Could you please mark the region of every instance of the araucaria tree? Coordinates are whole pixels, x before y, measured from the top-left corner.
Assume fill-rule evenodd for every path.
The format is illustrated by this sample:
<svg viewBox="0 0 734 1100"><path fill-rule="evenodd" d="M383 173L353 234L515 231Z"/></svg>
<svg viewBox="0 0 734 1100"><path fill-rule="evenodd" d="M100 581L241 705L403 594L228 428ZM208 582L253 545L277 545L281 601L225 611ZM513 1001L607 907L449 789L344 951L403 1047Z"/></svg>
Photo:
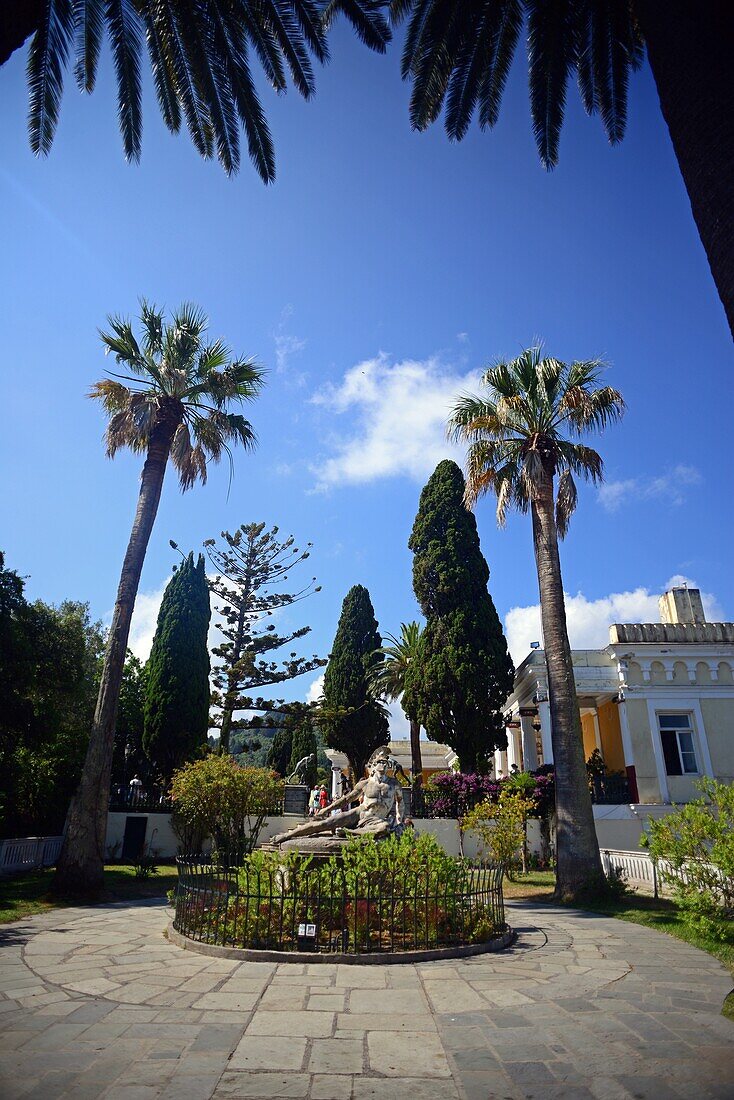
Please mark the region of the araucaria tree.
<svg viewBox="0 0 734 1100"><path fill-rule="evenodd" d="M371 688L371 673L379 658L378 651L382 642L368 590L360 585L354 585L345 597L331 653L324 677L323 703L319 720L327 746L342 752L347 756L355 781L362 777L367 760L375 749L389 740L388 721Z"/></svg>
<svg viewBox="0 0 734 1100"><path fill-rule="evenodd" d="M146 673L143 748L157 776L168 782L176 769L201 755L207 744L210 694L209 680L210 664L207 639L210 616L209 592L203 554L196 563L191 552L169 581L162 600Z"/></svg>
<svg viewBox="0 0 734 1100"><path fill-rule="evenodd" d="M158 508L168 459L172 461L184 492L198 481L206 482L208 460L218 461L236 442L249 449L255 444L252 426L242 415L228 411L230 406L255 399L262 385L262 372L247 360L231 358L229 349L219 340L205 343L207 320L201 309L184 304L166 324L164 313L143 301L141 309L142 340L139 344L128 321L110 317L111 332L101 334L106 351L113 354L122 372L93 385L91 397L101 400L110 418L106 434L107 455L112 458L123 446L145 456L135 517L123 565L106 648L94 720L80 785L69 807L65 837L53 886L57 892L95 894L102 888L109 789L117 710L131 619L145 555Z"/></svg>
<svg viewBox="0 0 734 1100"><path fill-rule="evenodd" d="M465 481L457 463L447 460L440 462L423 490L408 547L414 552L413 589L426 621L416 660L409 666L405 685L417 708L417 716L431 740L444 742L456 750L463 772L487 771L489 754L506 743L501 709L513 688L514 672L502 626L488 590L489 569L481 551L475 518L464 503Z"/></svg>
<svg viewBox="0 0 734 1100"><path fill-rule="evenodd" d="M544 358L540 348L531 348L512 361L498 363L482 376L483 394L463 396L454 407L448 426L454 439L468 443L466 501L471 506L485 493L494 492L497 497L497 520L503 526L508 508L531 513L548 679L555 775L557 826L557 899L571 902L604 889L604 882L585 766L580 720L566 618L558 541L565 536L578 497L573 475L600 482L604 468L599 453L579 441L582 436L602 429L622 416L625 404L618 390L601 385L601 364L595 361L566 364L552 358Z"/></svg>
<svg viewBox="0 0 734 1100"><path fill-rule="evenodd" d="M312 628L305 626L280 636L272 623L262 625L280 608L286 608L320 589L313 578L306 586L294 592L277 591L278 586L287 581L290 570L310 557L310 542L304 550L294 547L294 536L279 541L277 526L267 531L263 522L241 526L234 534L222 532L223 546L218 546L213 538L205 543L208 556L218 573L210 583L212 592L224 602L214 608L220 617L218 627L227 641L213 651L218 661L214 668L214 683L218 693L213 702L221 708L217 723L220 728L220 753L229 753L231 729L247 728L249 720L233 718L237 711L278 709L280 702L250 696L253 691L285 682L325 665L326 660L318 657L302 658L292 651L286 660L279 662L269 660L269 654L309 633Z"/></svg>
<svg viewBox="0 0 734 1100"><path fill-rule="evenodd" d="M390 643L377 651L379 659L372 672L372 685L376 694L393 701L399 699L410 728L412 782L416 787L422 783L422 762L420 744L420 722L418 718L418 702L408 683L409 671L418 658L421 635L421 628L418 622L401 623L401 634L399 639L390 634L386 636Z"/></svg>

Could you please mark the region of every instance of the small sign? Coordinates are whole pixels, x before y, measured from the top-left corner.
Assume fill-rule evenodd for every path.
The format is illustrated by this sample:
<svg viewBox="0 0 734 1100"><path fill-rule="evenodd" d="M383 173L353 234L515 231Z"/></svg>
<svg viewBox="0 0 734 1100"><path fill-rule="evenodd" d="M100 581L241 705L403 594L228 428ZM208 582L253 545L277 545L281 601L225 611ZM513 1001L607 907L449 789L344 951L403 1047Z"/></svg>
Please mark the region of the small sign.
<svg viewBox="0 0 734 1100"><path fill-rule="evenodd" d="M316 948L316 927L315 923L299 923L297 941L298 949L304 951L314 951Z"/></svg>

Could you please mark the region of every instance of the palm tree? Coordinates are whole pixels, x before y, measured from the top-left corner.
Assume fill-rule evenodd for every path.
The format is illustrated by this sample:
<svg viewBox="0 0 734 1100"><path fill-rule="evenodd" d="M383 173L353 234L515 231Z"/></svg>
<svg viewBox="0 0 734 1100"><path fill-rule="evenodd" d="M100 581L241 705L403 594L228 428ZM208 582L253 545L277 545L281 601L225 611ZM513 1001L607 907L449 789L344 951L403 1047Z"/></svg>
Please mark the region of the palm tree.
<svg viewBox="0 0 734 1100"><path fill-rule="evenodd" d="M411 769L414 786L420 786L422 779L422 764L420 744L420 723L417 718L410 692L408 675L411 664L416 660L421 636L421 626L415 621L401 624L401 634L399 640L390 634L385 635L392 644L380 647L376 652L381 659L371 673L371 684L376 693L391 700L401 699L401 704L410 726L411 760Z"/></svg>
<svg viewBox="0 0 734 1100"><path fill-rule="evenodd" d="M262 371L247 360L230 358L230 351L221 341L203 342L208 322L201 309L187 304L179 308L168 325L163 312L143 301L141 307L142 343L137 342L129 322L117 317L108 318L111 330L100 334L107 353L112 353L125 372L95 383L89 396L101 401L109 417L105 440L109 458L124 446L145 456L136 513L123 565L104 660L91 735L81 780L70 805L65 838L54 883L56 891L71 894L95 894L102 885L108 799L117 710L130 624L145 556L160 499L168 458L178 473L182 492L207 479L207 462L231 455L230 444L239 443L249 449L256 443L252 426L242 415L228 411L229 404L253 400L262 386Z"/></svg>
<svg viewBox="0 0 734 1100"><path fill-rule="evenodd" d="M692 211L730 327L734 334L734 89L728 74L734 36L734 6L721 3L697 3L693 0L614 0L480 0L474 4L452 0L390 0L393 21L409 20L402 57L402 76L412 81L410 116L413 127L421 131L438 119L445 105L445 128L452 141L464 138L477 107L481 129L493 127L498 117L504 88L527 13L527 47L532 125L541 162L548 170L556 166L569 78L575 75L586 113L599 115L610 143L620 142L626 129L628 74L642 65L645 48Z"/></svg>
<svg viewBox="0 0 734 1100"><path fill-rule="evenodd" d="M391 35L375 0L331 0L323 12L316 0L3 0L0 16L0 66L32 36L28 65L30 142L34 153L48 153L53 142L69 54L74 54L74 76L80 91L93 92L103 31L108 31L118 87L118 116L127 160L139 160L142 134L141 79L141 45L146 41L159 108L168 129L177 134L183 117L197 151L207 159L215 153L227 174L238 171L240 126L245 130L251 159L264 183L276 178L273 142L250 69L250 50L256 54L267 82L279 93L287 89L287 71L300 94L309 99L316 89L310 55L323 64L328 59L326 28L336 15L343 12L365 44L383 53Z"/></svg>
<svg viewBox="0 0 734 1100"><path fill-rule="evenodd" d="M536 346L510 362L501 362L486 371L481 380L486 393L462 396L453 407L448 430L454 440L468 443L466 504L472 507L481 496L491 491L497 495L497 520L502 527L509 507L531 514L548 679L556 785L557 837L557 899L571 902L603 888L604 882L585 767L580 720L566 619L558 540L565 536L577 499L574 474L597 483L602 480L603 464L598 452L576 440L586 433L599 431L622 416L625 405L619 391L599 384L602 365L596 361L565 364L553 358L544 358Z"/></svg>

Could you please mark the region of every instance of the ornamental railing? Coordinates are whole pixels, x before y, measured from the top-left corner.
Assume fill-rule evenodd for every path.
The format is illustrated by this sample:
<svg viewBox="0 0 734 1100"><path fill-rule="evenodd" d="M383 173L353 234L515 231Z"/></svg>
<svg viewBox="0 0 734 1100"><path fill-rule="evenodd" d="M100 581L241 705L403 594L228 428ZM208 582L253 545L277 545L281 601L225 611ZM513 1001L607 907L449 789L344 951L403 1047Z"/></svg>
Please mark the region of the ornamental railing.
<svg viewBox="0 0 734 1100"><path fill-rule="evenodd" d="M155 786L138 788L134 787L117 786L112 789L110 795L109 808L110 812L141 813L170 813L172 809L172 804L165 788Z"/></svg>
<svg viewBox="0 0 734 1100"><path fill-rule="evenodd" d="M628 780L626 776L602 775L595 775L590 780L590 786L592 803L599 804L621 805L630 803L631 799Z"/></svg>
<svg viewBox="0 0 734 1100"><path fill-rule="evenodd" d="M224 868L189 858L177 860L179 877L175 901L174 929L195 941L223 946L286 952L302 951L359 955L420 951L484 943L506 932L503 893L503 866L491 864L476 866L457 862L454 872L407 874L381 870L357 875L329 865L298 872L288 868L264 871L248 867Z"/></svg>

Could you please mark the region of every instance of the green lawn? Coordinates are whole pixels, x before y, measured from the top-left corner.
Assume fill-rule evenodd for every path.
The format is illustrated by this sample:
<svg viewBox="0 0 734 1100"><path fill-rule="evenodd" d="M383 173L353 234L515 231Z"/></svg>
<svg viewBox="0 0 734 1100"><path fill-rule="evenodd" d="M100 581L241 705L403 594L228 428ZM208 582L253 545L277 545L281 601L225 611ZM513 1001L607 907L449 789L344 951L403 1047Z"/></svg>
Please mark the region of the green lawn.
<svg viewBox="0 0 734 1100"><path fill-rule="evenodd" d="M22 919L67 904L47 896L53 873L52 868L0 880L0 924ZM175 865L162 863L148 879L136 879L133 865L108 865L105 869L105 901L129 900L152 897L162 897L175 886L177 877Z"/></svg>
<svg viewBox="0 0 734 1100"><path fill-rule="evenodd" d="M582 908L638 924L671 935L715 956L734 974L734 923L726 940L720 940L711 935L707 935L686 923L675 901L654 898L640 893L632 893L620 899L597 901ZM534 871L513 881L505 880L505 897L520 900L551 901L555 879L553 873ZM727 999L724 1005L723 1014L734 1021L734 992Z"/></svg>

